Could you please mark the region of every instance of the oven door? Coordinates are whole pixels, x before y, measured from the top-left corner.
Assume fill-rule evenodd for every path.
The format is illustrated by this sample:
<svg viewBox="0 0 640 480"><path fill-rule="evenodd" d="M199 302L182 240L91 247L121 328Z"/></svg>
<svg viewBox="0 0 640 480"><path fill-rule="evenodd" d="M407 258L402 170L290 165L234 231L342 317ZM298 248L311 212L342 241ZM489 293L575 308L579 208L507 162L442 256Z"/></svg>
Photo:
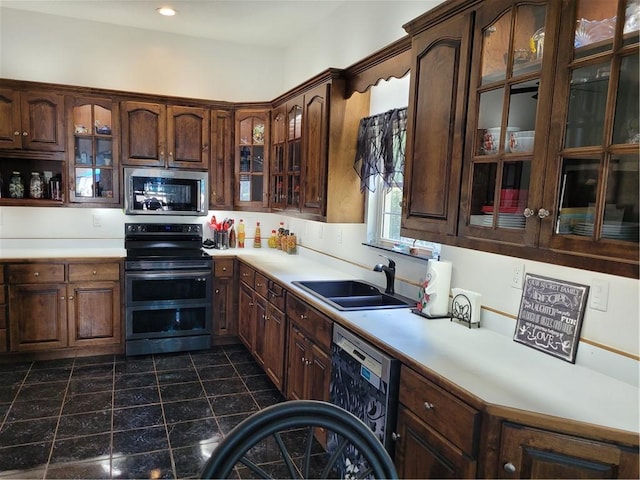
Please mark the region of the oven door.
<svg viewBox="0 0 640 480"><path fill-rule="evenodd" d="M211 340L212 324L212 270L174 271L169 272L147 271L133 271L125 272L126 328L127 354L152 353L160 351L172 351L190 349L208 348Z"/></svg>

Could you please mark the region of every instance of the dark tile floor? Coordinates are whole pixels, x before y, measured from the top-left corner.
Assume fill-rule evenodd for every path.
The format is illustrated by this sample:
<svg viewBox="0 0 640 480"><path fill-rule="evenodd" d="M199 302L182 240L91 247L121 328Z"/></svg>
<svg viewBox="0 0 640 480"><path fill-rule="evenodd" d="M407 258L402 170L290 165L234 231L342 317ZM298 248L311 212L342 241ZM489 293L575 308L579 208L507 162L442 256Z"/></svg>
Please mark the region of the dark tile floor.
<svg viewBox="0 0 640 480"><path fill-rule="evenodd" d="M262 408L283 400L281 395L244 347L236 345L216 348L210 351L136 357L106 356L0 365L0 478L195 478L220 439L242 420Z"/></svg>

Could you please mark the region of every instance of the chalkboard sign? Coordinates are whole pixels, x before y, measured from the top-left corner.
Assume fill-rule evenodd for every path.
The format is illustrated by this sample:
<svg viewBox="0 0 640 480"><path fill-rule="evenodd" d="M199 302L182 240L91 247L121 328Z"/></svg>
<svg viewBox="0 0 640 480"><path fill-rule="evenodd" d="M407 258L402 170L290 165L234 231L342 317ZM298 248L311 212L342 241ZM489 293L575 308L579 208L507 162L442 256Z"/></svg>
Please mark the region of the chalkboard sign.
<svg viewBox="0 0 640 480"><path fill-rule="evenodd" d="M574 364L589 288L588 286L530 274L526 274L523 293L514 336L514 340Z"/></svg>

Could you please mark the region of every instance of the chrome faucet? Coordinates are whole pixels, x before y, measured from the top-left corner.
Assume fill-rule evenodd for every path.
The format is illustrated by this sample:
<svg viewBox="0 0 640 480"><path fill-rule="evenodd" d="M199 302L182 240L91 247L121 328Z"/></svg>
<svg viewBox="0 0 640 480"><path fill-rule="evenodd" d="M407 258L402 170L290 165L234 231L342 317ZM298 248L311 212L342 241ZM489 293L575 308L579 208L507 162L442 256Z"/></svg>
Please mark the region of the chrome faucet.
<svg viewBox="0 0 640 480"><path fill-rule="evenodd" d="M395 269L396 263L391 259L383 255L380 255L388 260L388 266L381 263L374 266L373 270L377 272L384 272L386 277L386 288L385 293L393 295L395 294L394 287L395 273Z"/></svg>

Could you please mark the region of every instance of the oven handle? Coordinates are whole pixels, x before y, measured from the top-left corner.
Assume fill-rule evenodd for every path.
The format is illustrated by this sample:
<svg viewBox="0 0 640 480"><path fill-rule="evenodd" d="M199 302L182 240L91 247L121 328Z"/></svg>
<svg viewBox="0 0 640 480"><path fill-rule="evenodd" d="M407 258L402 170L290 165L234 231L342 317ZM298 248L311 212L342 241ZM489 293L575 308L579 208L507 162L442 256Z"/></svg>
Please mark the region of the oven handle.
<svg viewBox="0 0 640 480"><path fill-rule="evenodd" d="M130 280L143 279L147 280L168 279L180 279L198 277L205 277L200 280L204 281L212 279L212 272L209 270L193 270L191 271L180 271L160 272L156 271L148 272L125 272L125 280Z"/></svg>

